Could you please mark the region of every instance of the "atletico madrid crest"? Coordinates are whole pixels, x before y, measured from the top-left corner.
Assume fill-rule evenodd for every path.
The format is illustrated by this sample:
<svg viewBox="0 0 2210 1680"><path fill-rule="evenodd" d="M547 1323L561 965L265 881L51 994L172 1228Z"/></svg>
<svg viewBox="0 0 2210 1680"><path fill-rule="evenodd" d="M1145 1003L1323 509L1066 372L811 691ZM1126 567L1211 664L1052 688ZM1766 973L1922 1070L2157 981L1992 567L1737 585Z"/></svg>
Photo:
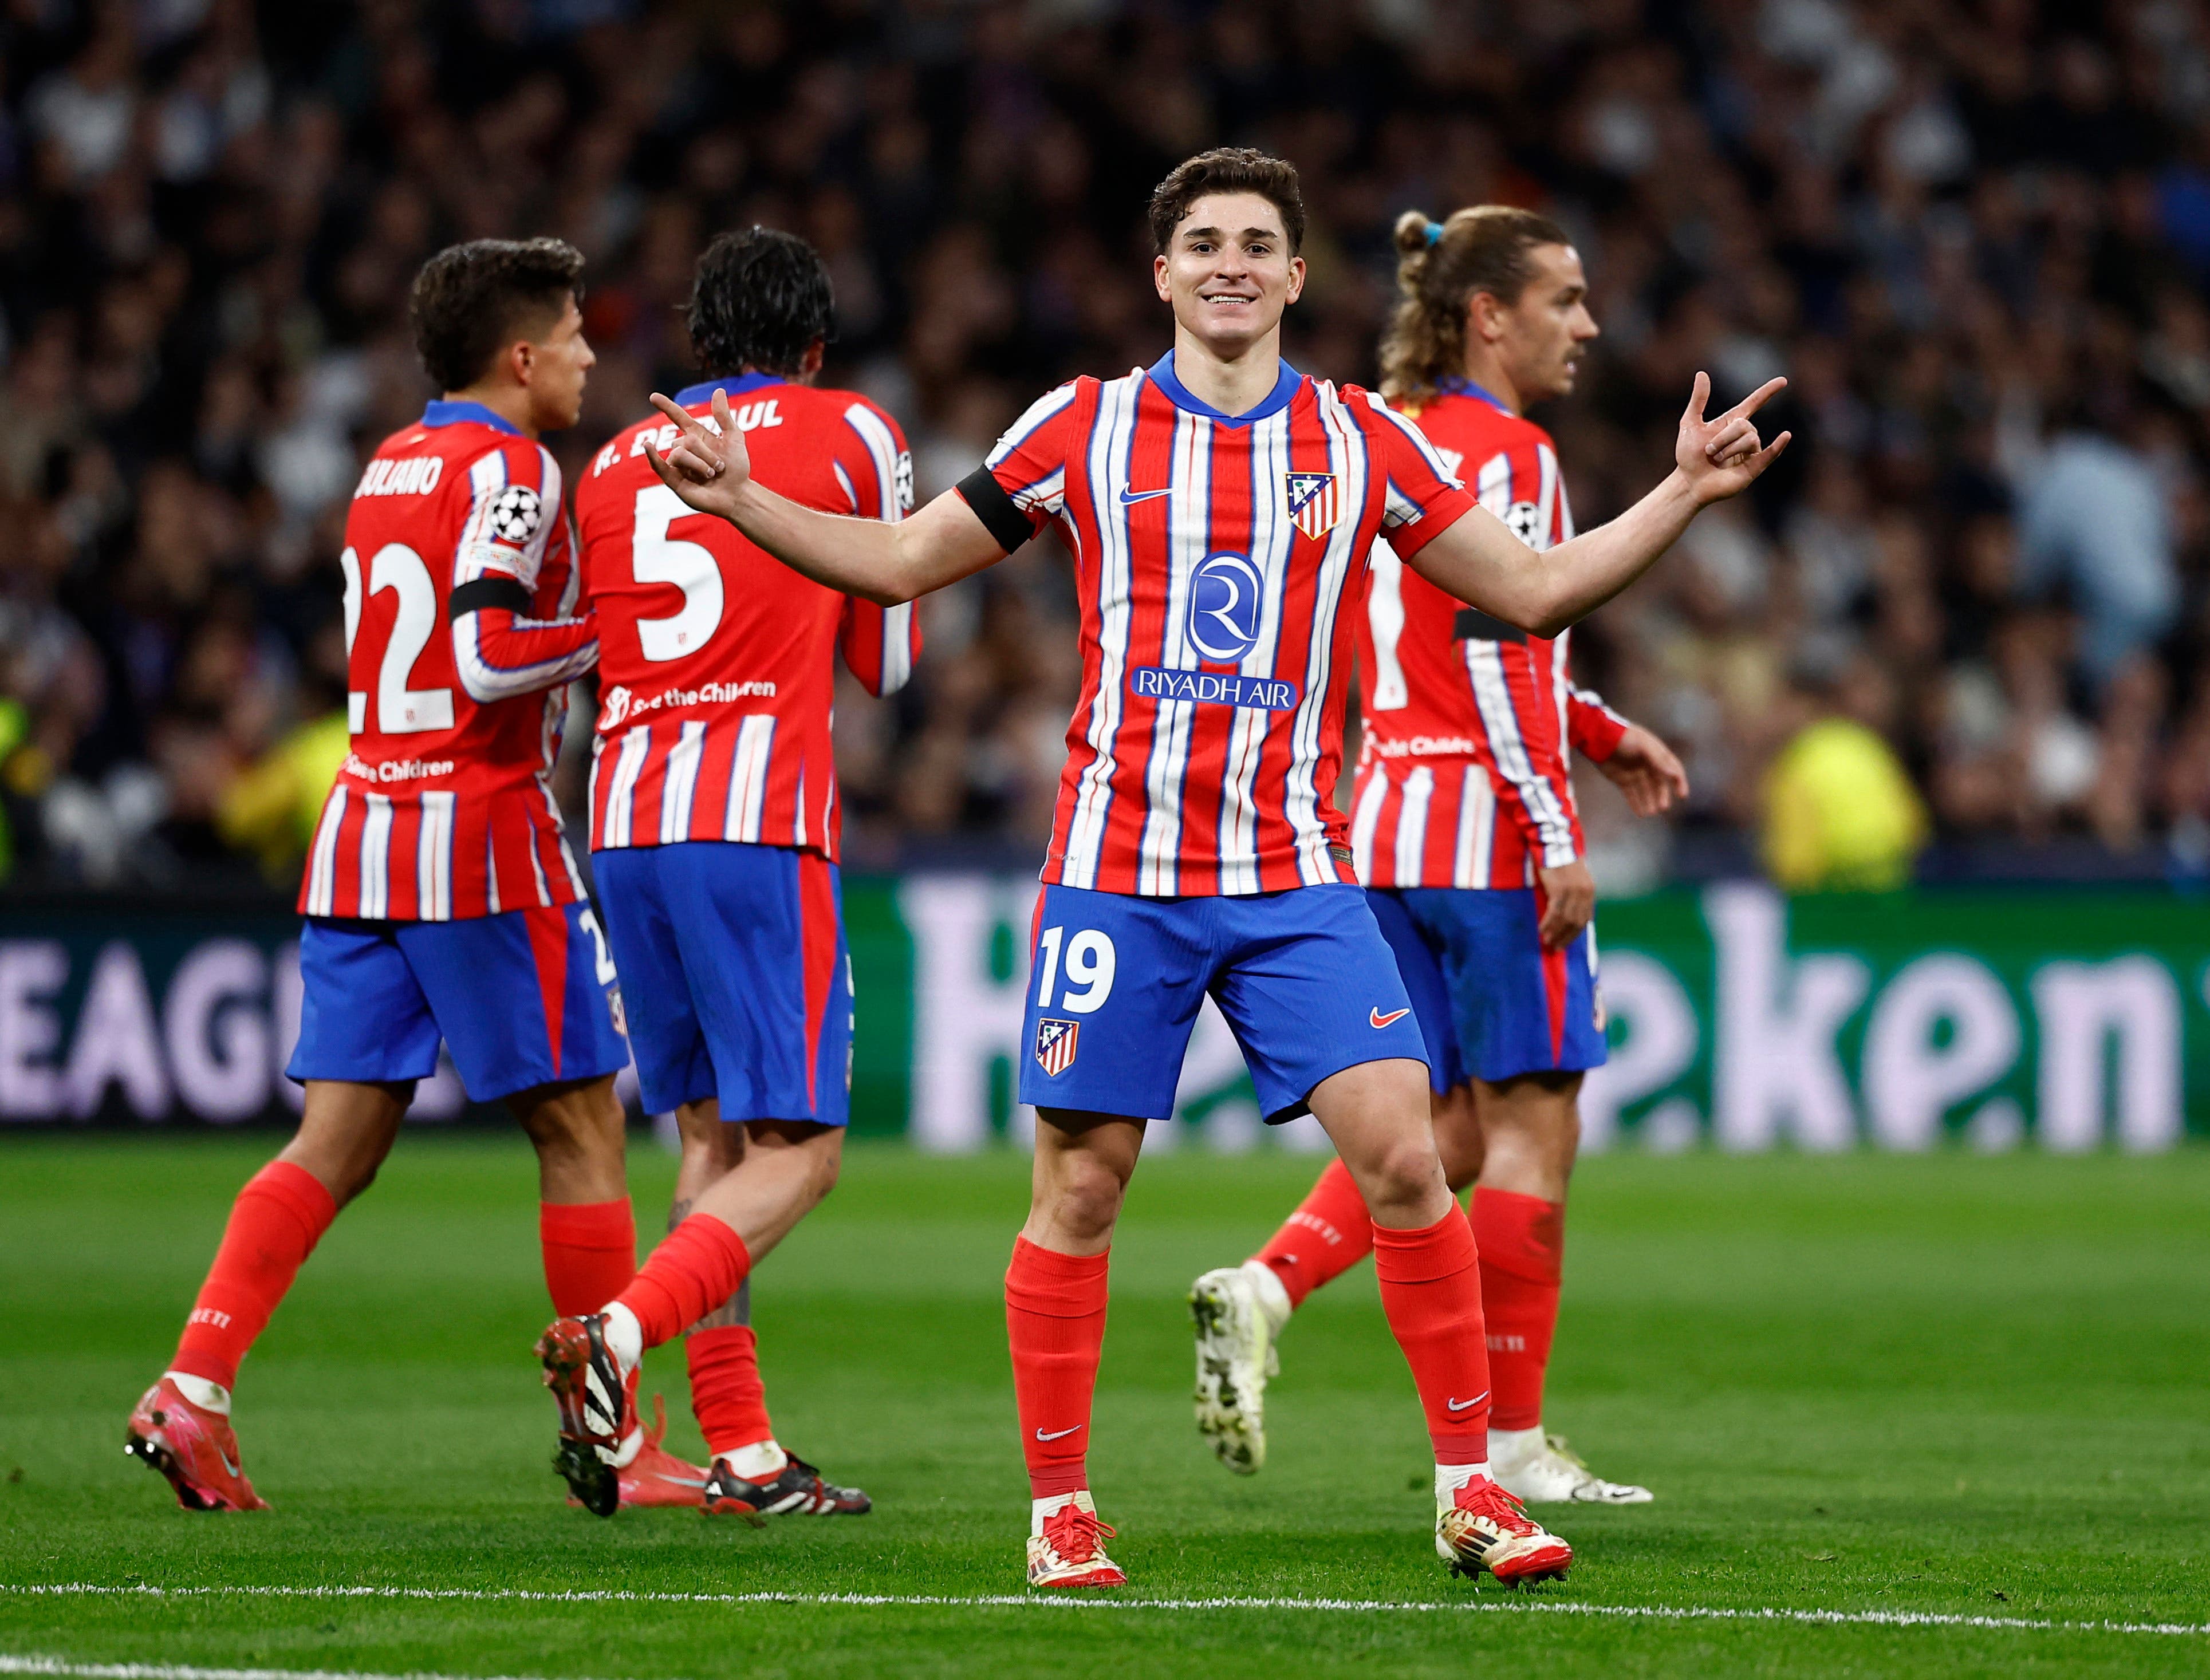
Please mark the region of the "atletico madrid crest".
<svg viewBox="0 0 2210 1680"><path fill-rule="evenodd" d="M1078 1024L1070 1021L1046 1018L1038 1021L1034 1055L1037 1063L1047 1076L1056 1077L1072 1065L1077 1054Z"/></svg>
<svg viewBox="0 0 2210 1680"><path fill-rule="evenodd" d="M1336 477L1333 473L1291 472L1285 474L1286 503L1293 524L1308 537L1319 539L1337 521L1339 509Z"/></svg>

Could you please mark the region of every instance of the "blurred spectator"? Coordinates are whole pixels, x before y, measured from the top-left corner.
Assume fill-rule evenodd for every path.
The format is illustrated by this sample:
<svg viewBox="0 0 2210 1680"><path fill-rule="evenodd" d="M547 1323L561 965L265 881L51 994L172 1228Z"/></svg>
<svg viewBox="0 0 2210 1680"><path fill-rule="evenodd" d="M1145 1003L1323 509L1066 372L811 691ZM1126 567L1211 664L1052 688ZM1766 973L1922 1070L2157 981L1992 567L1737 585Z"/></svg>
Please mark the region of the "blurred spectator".
<svg viewBox="0 0 2210 1680"><path fill-rule="evenodd" d="M2114 675L2122 661L2153 640L2171 623L2179 594L2165 490L2147 461L2109 437L2075 431L2056 437L2032 465L2020 499L2018 583L2029 597L2044 597L2061 584L2086 617L2082 662L2086 676L2098 688Z"/></svg>
<svg viewBox="0 0 2210 1680"><path fill-rule="evenodd" d="M1149 285L1145 195L1180 156L1223 139L1274 147L1306 171L1311 280L1286 331L1291 360L1328 378L1366 380L1390 286L1392 217L1491 198L1542 205L1576 232L1603 328L1583 394L1550 415L1579 523L1609 518L1664 469L1682 391L1701 367L1726 399L1778 370L1799 445L1748 502L1700 522L1676 557L1582 629L1576 655L1596 685L1683 745L1697 794L1680 822L1728 837L1766 825L1769 788L1799 795L1900 764L1948 844L2069 835L2210 862L2210 0L2056 9L1992 0L1759 0L1750 7L1469 6L1437 0L1228 0L1188 8L1112 0L834 0L818 7L391 0L281 8L239 0L41 0L0 16L0 716L13 743L0 768L17 883L255 880L289 867L291 822L329 756L343 504L366 455L423 401L402 308L412 271L438 244L476 235L561 232L589 253L587 327L601 357L577 433L550 441L568 470L686 373L679 311L692 256L716 226L766 220L811 237L832 264L842 312L828 377L866 388L904 419L923 497L957 479L1034 394L1078 371L1114 376L1160 353L1168 323ZM930 655L893 701L839 700L854 858L887 865L914 845L1040 847L1075 676L1067 569L1049 540L928 603ZM1836 651L1885 709L1877 744L1834 714L1808 725L1784 673Z"/></svg>
<svg viewBox="0 0 2210 1680"><path fill-rule="evenodd" d="M1881 891L1904 885L1929 832L1926 810L1899 759L1876 725L1892 708L1885 673L1869 660L1859 656L1838 674L1798 674L1792 685L1791 702L1808 717L1781 750L1766 777L1763 852L1768 870L1778 883L1791 891Z"/></svg>

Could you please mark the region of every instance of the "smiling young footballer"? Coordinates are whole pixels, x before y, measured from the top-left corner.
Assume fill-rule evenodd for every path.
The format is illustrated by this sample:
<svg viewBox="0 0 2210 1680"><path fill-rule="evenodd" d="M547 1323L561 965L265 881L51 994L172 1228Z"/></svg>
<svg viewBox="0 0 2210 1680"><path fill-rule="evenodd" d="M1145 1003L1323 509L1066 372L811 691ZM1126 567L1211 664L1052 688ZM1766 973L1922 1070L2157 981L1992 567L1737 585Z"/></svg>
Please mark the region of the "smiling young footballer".
<svg viewBox="0 0 2210 1680"><path fill-rule="evenodd" d="M657 414L621 432L596 454L576 491L586 598L600 624L601 701L592 771L592 846L607 929L629 991L631 1030L646 1109L676 1115L683 1144L671 1228L715 1181L731 1175L796 1223L836 1183L848 1111L853 1003L836 869L840 814L830 728L836 654L878 695L903 686L921 645L912 606L883 607L819 586L775 563L725 521L694 513L661 484L643 455L646 443L673 444L674 431ZM865 397L813 385L835 319L830 276L818 253L795 236L756 226L719 235L697 260L687 322L704 378L677 398L693 414L722 394L763 479L812 507L895 521L910 503L911 461L896 422ZM764 1398L746 1284L685 1328L692 1404L713 1459L703 1495L707 1510L754 1520L768 1513L861 1514L866 1495L833 1484L776 1442ZM604 1507L607 1475L594 1453L564 1459L587 1503ZM617 1454L618 1494L629 1503L632 1477ZM755 1226L752 1258L766 1249Z"/></svg>
<svg viewBox="0 0 2210 1680"><path fill-rule="evenodd" d="M1352 847L1376 918L1396 954L1427 1044L1437 1145L1453 1192L1470 1183L1494 1389L1488 1454L1496 1479L1523 1501L1643 1503L1649 1490L1597 1478L1542 1428L1542 1394L1558 1305L1565 1194L1578 1140L1577 1095L1584 1071L1605 1059L1591 920L1594 901L1569 773L1568 747L1578 747L1622 787L1638 813L1661 811L1688 788L1679 762L1656 736L1619 718L1568 680L1567 636L1537 637L1466 606L1379 550L1359 637L1363 738L1352 803ZM1597 334L1579 257L1558 225L1526 209L1485 205L1436 223L1413 211L1398 224L1402 302L1382 347L1385 396L1409 414L1490 511L1538 550L1569 541L1573 527L1553 442L1523 408L1572 392L1582 350ZM1337 1161L1256 1257L1196 1280L1199 1428L1229 1468L1250 1474L1265 1462L1263 1400L1277 1338L1295 1306L1370 1250L1372 1226L1356 1184Z"/></svg>
<svg viewBox="0 0 2210 1680"><path fill-rule="evenodd" d="M1028 1580L1044 1587L1123 1585L1087 1486L1085 1453L1105 1317L1108 1245L1148 1117L1170 1112L1182 1049L1208 991L1236 1031L1270 1116L1313 1111L1334 1141L1372 1213L1384 1310L1410 1367L1434 1444L1437 1549L1456 1567L1515 1581L1561 1574L1572 1556L1487 1474L1488 1378L1473 1234L1446 1186L1426 1111L1426 1051L1395 966L1352 872L1347 822L1333 805L1356 613L1377 535L1439 586L1533 632L1550 635L1634 580L1711 501L1745 489L1780 445L1725 468L1712 459L1754 436L1748 415L1768 394L1706 423L1700 377L1665 484L1614 523L1537 556L1456 484L1412 425L1368 394L1299 376L1279 358L1281 315L1303 286L1303 209L1291 166L1256 151L1223 148L1180 165L1154 192L1155 286L1175 316L1174 347L1154 366L1110 382L1081 377L1036 403L970 477L898 526L837 517L798 506L758 485L720 397L717 436L668 399L654 399L682 434L655 468L691 506L728 518L753 541L810 578L883 602L904 601L985 569L1055 521L1074 558L1084 670L1036 921L1021 1097L1039 1105L1032 1205L1006 1277L1008 1329L1032 1498ZM742 1253L747 1212L707 1192L688 1224L713 1220L731 1237L645 1266L620 1309L632 1322L704 1253ZM731 1268L691 1283L691 1291L729 1286ZM614 1391L627 1374L612 1359L595 1379Z"/></svg>
<svg viewBox="0 0 2210 1680"><path fill-rule="evenodd" d="M353 497L342 556L352 746L320 819L300 892L301 1027L287 1074L305 1086L299 1135L241 1190L170 1368L132 1412L125 1447L167 1477L187 1509L252 1509L263 1504L242 1472L229 1412L237 1368L340 1208L367 1188L393 1144L417 1081L435 1071L441 1038L475 1101L504 1099L537 1147L544 1268L557 1310L603 1302L635 1272L635 1235L624 1177L624 1117L612 1077L629 1059L613 968L565 842L546 777L561 736L567 683L597 659L595 623L573 613L577 587L559 467L537 437L576 423L592 358L577 304L583 257L559 240L469 242L433 256L414 280L410 309L422 363L444 395L375 451ZM638 1473L665 1483L684 1471L650 1448Z"/></svg>

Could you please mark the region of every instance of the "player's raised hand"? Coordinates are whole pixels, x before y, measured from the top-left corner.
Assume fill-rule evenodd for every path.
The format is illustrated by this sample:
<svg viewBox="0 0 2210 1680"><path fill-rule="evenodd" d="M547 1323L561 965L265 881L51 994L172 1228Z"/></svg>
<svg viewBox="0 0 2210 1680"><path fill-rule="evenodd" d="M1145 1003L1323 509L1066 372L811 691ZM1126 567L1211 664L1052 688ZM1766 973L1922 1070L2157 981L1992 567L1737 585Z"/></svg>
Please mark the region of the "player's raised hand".
<svg viewBox="0 0 2210 1680"><path fill-rule="evenodd" d="M1708 375L1699 371L1681 422L1676 441L1676 462L1702 505L1737 495L1758 478L1784 449L1793 435L1784 431L1769 444L1760 444L1751 417L1788 382L1784 377L1772 378L1723 414L1706 420L1704 412L1711 393Z"/></svg>
<svg viewBox="0 0 2210 1680"><path fill-rule="evenodd" d="M716 387L711 399L712 428L661 393L653 392L650 400L676 426L677 437L664 456L648 438L643 453L661 480L693 509L734 520L740 490L750 479L748 453L740 428L735 424L724 390Z"/></svg>
<svg viewBox="0 0 2210 1680"><path fill-rule="evenodd" d="M1681 762L1662 739L1639 725L1630 725L1610 756L1597 766L1602 774L1621 788L1635 816L1648 816L1661 813L1689 793L1689 782Z"/></svg>

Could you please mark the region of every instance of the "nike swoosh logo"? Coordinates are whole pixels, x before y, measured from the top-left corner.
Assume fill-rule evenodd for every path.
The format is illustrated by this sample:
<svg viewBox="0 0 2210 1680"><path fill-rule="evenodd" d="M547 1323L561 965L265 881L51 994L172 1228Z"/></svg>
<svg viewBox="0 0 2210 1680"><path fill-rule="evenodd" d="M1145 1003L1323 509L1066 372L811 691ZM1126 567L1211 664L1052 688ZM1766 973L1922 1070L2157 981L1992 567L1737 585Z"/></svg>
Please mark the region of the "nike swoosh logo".
<svg viewBox="0 0 2210 1680"><path fill-rule="evenodd" d="M1462 1402L1452 1400L1446 1400L1446 1404L1450 1412L1454 1413L1465 1410L1480 1404L1489 1398L1488 1391L1484 1391L1480 1394L1476 1395L1474 1399Z"/></svg>
<svg viewBox="0 0 2210 1680"><path fill-rule="evenodd" d="M1172 494L1171 487L1138 491L1124 485L1120 493L1120 500L1125 505L1141 502Z"/></svg>
<svg viewBox="0 0 2210 1680"><path fill-rule="evenodd" d="M1369 1023L1376 1030L1383 1029L1412 1012L1408 1007L1397 1009L1385 1015L1376 1007L1369 1010Z"/></svg>
<svg viewBox="0 0 2210 1680"><path fill-rule="evenodd" d="M1048 1433L1040 1428L1036 1430L1036 1436L1038 1441L1046 1442L1061 1438L1077 1432L1084 1426L1078 1425L1063 1430Z"/></svg>
<svg viewBox="0 0 2210 1680"><path fill-rule="evenodd" d="M236 1478L241 1474L239 1466L232 1460L226 1454L218 1448L218 1458L227 1473Z"/></svg>

